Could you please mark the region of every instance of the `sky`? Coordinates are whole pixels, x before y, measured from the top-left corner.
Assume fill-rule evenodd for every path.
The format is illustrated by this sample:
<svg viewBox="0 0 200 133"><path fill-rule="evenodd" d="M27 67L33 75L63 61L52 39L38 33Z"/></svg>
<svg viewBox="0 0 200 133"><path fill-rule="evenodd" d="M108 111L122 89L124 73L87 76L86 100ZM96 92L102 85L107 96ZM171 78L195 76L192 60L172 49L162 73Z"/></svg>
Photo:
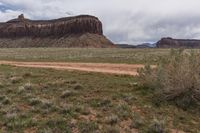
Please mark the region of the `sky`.
<svg viewBox="0 0 200 133"><path fill-rule="evenodd" d="M96 16L102 21L103 25L104 34L111 40L116 43L120 43L137 44L149 42L151 43L156 42L163 37L167 37L189 39L200 39L200 0L0 0L0 21L3 22L17 17L18 15L23 13L27 18L34 19L52 19L83 14L87 14Z"/></svg>

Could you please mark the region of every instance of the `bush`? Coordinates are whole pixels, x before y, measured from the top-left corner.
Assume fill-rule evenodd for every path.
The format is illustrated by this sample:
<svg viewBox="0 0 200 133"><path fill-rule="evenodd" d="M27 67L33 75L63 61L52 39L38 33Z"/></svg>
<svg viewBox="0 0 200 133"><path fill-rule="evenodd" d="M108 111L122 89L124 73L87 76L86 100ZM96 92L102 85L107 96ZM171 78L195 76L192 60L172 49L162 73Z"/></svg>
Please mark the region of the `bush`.
<svg viewBox="0 0 200 133"><path fill-rule="evenodd" d="M112 115L108 117L107 116L106 120L108 124L113 125L117 124L119 120L119 119L117 115Z"/></svg>
<svg viewBox="0 0 200 133"><path fill-rule="evenodd" d="M23 85L23 86L25 90L32 90L34 87L32 83L29 82Z"/></svg>
<svg viewBox="0 0 200 133"><path fill-rule="evenodd" d="M0 103L2 103L4 105L10 104L11 103L10 99L6 96L0 96Z"/></svg>
<svg viewBox="0 0 200 133"><path fill-rule="evenodd" d="M11 77L10 80L12 84L15 84L20 82L21 80L22 82L22 78L20 77Z"/></svg>
<svg viewBox="0 0 200 133"><path fill-rule="evenodd" d="M141 114L135 113L134 113L130 127L130 128L134 128L138 129L144 125L144 121L140 115Z"/></svg>
<svg viewBox="0 0 200 133"><path fill-rule="evenodd" d="M69 90L65 90L63 93L62 91L61 98L66 98L74 95L76 93L74 92Z"/></svg>
<svg viewBox="0 0 200 133"><path fill-rule="evenodd" d="M97 132L98 128L98 124L97 126L96 122L91 122L93 121L89 122L80 122L78 126L79 128L79 132L82 133L93 133Z"/></svg>
<svg viewBox="0 0 200 133"><path fill-rule="evenodd" d="M149 133L167 133L167 129L166 129L164 120L162 120L154 119L151 123L147 131Z"/></svg>
<svg viewBox="0 0 200 133"><path fill-rule="evenodd" d="M185 109L191 106L192 105L196 105L196 106L200 104L200 54L193 52L194 51L189 52L185 52L182 50L172 50L170 54L170 55L160 59L158 64L156 68L153 68L149 65L147 65L143 68L138 70L139 76L139 80L140 86L144 87L142 88L147 88L154 91L155 93L153 94L158 94L158 97L162 100L171 101L175 102L178 106L183 108Z"/></svg>
<svg viewBox="0 0 200 133"><path fill-rule="evenodd" d="M33 106L37 105L42 104L42 100L38 98L31 98L33 99L29 99L29 103L32 107Z"/></svg>
<svg viewBox="0 0 200 133"><path fill-rule="evenodd" d="M84 88L82 85L78 84L77 83L74 87L74 90L83 90Z"/></svg>

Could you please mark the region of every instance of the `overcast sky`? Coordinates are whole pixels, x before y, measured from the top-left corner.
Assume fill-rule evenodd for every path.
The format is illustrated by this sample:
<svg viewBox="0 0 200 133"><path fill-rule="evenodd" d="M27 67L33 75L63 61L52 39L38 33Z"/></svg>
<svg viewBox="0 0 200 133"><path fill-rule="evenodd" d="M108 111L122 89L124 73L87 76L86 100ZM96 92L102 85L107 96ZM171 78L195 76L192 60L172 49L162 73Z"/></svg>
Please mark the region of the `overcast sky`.
<svg viewBox="0 0 200 133"><path fill-rule="evenodd" d="M54 18L65 17L71 15L88 14L97 16L103 23L104 33L108 38L117 43L125 43L136 44L146 42L156 42L162 37L185 38L196 39L200 39L200 0L0 0L0 21L6 21L13 18L17 17L19 14L24 13L26 17L33 19L50 19Z"/></svg>

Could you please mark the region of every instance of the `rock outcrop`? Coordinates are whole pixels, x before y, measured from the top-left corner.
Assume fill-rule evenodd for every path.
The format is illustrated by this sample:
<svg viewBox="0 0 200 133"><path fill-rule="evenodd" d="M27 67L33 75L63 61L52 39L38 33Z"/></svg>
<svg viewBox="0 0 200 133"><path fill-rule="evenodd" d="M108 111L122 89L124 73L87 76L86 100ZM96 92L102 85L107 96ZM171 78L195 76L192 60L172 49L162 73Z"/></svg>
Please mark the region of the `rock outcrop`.
<svg viewBox="0 0 200 133"><path fill-rule="evenodd" d="M167 37L169 38L163 38L159 41L158 41L156 45L157 45L158 48L200 48L200 40L190 39L175 39L171 38Z"/></svg>
<svg viewBox="0 0 200 133"><path fill-rule="evenodd" d="M101 21L97 18L93 16L86 15L82 15L73 17L69 17L51 20L31 20L24 18L23 14L16 19L11 20L5 23L0 23L0 47L95 47L99 48L104 47L114 47L113 43L106 38L103 34L102 25Z"/></svg>

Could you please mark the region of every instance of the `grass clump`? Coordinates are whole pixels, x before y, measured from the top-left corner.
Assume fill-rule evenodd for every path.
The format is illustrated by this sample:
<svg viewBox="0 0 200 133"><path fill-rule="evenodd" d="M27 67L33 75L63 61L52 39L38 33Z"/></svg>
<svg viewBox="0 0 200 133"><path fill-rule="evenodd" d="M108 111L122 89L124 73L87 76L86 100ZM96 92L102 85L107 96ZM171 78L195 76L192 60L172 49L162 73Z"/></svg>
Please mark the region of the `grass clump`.
<svg viewBox="0 0 200 133"><path fill-rule="evenodd" d="M22 78L20 77L14 77L16 76L12 77L11 76L10 80L12 84L20 83L22 80Z"/></svg>
<svg viewBox="0 0 200 133"><path fill-rule="evenodd" d="M21 94L24 92L25 92L25 88L22 86L21 85L18 89L18 93Z"/></svg>
<svg viewBox="0 0 200 133"><path fill-rule="evenodd" d="M106 98L104 99L96 98L98 99L94 99L90 100L91 107L96 107L94 108L99 107L104 107L104 109L108 109L108 108L113 106L112 103L112 101L111 100Z"/></svg>
<svg viewBox="0 0 200 133"><path fill-rule="evenodd" d="M48 120L46 123L46 124L48 131L55 133L59 133L63 132L70 133L71 131L70 127L69 127L68 123L65 119L61 118L53 118L55 119ZM44 130L40 132L44 132L47 130Z"/></svg>
<svg viewBox="0 0 200 133"><path fill-rule="evenodd" d="M74 86L74 90L83 90L84 88L81 84L77 84Z"/></svg>
<svg viewBox="0 0 200 133"><path fill-rule="evenodd" d="M0 96L0 102L4 105L10 104L11 102L11 100L6 96Z"/></svg>
<svg viewBox="0 0 200 133"><path fill-rule="evenodd" d="M157 94L159 98L159 101L170 101L174 103L180 107L184 109L186 109L194 105L195 105L196 108L200 103L200 62L199 57L200 59L200 54L192 52L187 52L187 53L182 50L172 50L169 56L167 56L161 59L160 60L156 68L153 68L148 65L138 71L139 73L139 78L140 86L142 86L142 88L146 88L146 93L150 90L154 92L154 94Z"/></svg>
<svg viewBox="0 0 200 133"><path fill-rule="evenodd" d="M80 133L93 133L97 131L98 129L98 125L94 122L80 122L79 125L79 129Z"/></svg>
<svg viewBox="0 0 200 133"><path fill-rule="evenodd" d="M37 98L33 98L29 99L29 104L32 106L38 105L43 103L41 99Z"/></svg>
<svg viewBox="0 0 200 133"><path fill-rule="evenodd" d="M116 108L115 110L117 114L120 118L120 119L124 120L128 120L127 119L132 117L132 112L130 108L127 104L119 104Z"/></svg>
<svg viewBox="0 0 200 133"><path fill-rule="evenodd" d="M107 123L111 125L114 125L118 123L119 119L117 115L110 115L112 116L108 116L106 119Z"/></svg>
<svg viewBox="0 0 200 133"><path fill-rule="evenodd" d="M34 87L32 83L29 82L23 85L23 86L25 90L32 90Z"/></svg>
<svg viewBox="0 0 200 133"><path fill-rule="evenodd" d="M105 130L104 128L105 131L102 133L120 133L120 129L118 127L110 126L108 128L107 126Z"/></svg>
<svg viewBox="0 0 200 133"><path fill-rule="evenodd" d="M167 133L168 132L165 126L165 121L163 120L153 119L153 120L148 128L147 132L150 133Z"/></svg>
<svg viewBox="0 0 200 133"><path fill-rule="evenodd" d="M138 129L144 125L144 121L141 116L137 113L134 113L130 127L133 128L134 128Z"/></svg>
<svg viewBox="0 0 200 133"><path fill-rule="evenodd" d="M61 98L66 98L74 95L76 93L74 91L66 90L63 92L62 91Z"/></svg>

